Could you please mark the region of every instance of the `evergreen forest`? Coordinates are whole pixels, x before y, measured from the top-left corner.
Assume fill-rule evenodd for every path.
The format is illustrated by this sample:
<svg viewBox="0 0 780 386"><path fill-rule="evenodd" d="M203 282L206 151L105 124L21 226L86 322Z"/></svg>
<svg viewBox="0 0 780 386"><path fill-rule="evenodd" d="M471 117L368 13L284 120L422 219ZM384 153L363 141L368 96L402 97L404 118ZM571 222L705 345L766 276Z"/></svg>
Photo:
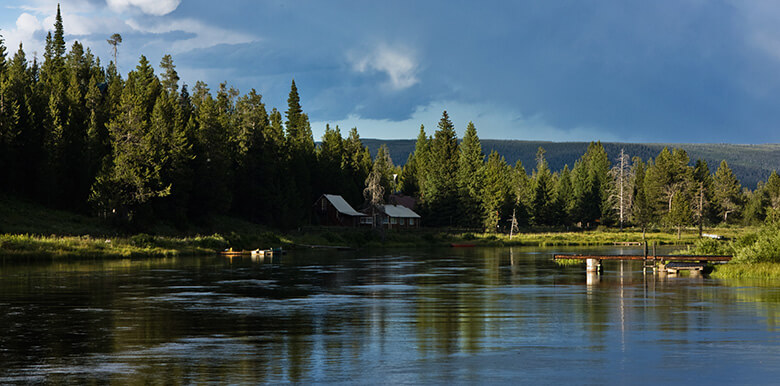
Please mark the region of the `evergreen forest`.
<svg viewBox="0 0 780 386"><path fill-rule="evenodd" d="M158 222L181 225L208 220L213 215L231 215L284 230L312 223L312 204L323 193L342 195L353 207L362 208L370 202L389 202L391 193L398 192L417 198L424 225L504 232L528 227L638 227L643 230L658 226L679 230L688 226L759 223L780 217L780 177L774 172L752 189L744 188L726 161L712 166L702 159L692 160L684 149L665 147L652 157L632 154L622 148L617 157L610 157L601 142L593 142L573 164L552 168L542 146L526 157L534 162L511 164L494 150L485 155L474 123L468 123L460 140L446 110L431 135L421 126L415 145L402 167L394 165L387 146L379 147L373 158L354 127L345 136L338 127L328 127L317 145L294 79L285 111L266 107L261 94L254 89L244 94L224 83L212 89L206 83L181 84L171 55L161 57L158 74L144 55L126 76L118 73L114 58L107 66L77 41L67 48L59 8L53 31L48 34L43 59L29 58L21 45L11 54L0 37L0 194L25 198L45 206L90 214L137 230ZM367 186L381 186L380 197L373 196ZM115 34L110 41L115 48L122 38Z"/></svg>

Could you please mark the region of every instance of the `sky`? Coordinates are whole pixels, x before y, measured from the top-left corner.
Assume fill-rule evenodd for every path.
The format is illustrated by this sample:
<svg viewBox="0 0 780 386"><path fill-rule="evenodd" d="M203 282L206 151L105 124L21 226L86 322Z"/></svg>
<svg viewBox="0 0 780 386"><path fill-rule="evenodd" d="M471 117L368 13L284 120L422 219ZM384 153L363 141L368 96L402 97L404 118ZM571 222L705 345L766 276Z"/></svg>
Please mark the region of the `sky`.
<svg viewBox="0 0 780 386"><path fill-rule="evenodd" d="M142 54L155 64L167 53L172 55L183 84L203 80L215 91L223 81L245 93L254 88L262 95L267 106L285 110L291 79L295 80L316 139L321 137L326 123L339 126L343 133L356 126L362 138L415 139L422 124L431 135L443 111L447 110L460 136L472 120L481 138L530 140L698 143L780 143L780 2L756 0L561 1L361 0L61 0L67 44L77 40L91 48L104 64L113 58L106 38L117 32L124 38L117 52L120 72L132 71ZM0 32L11 55L22 41L26 54L42 56L45 34L53 28L57 0L0 0Z"/></svg>

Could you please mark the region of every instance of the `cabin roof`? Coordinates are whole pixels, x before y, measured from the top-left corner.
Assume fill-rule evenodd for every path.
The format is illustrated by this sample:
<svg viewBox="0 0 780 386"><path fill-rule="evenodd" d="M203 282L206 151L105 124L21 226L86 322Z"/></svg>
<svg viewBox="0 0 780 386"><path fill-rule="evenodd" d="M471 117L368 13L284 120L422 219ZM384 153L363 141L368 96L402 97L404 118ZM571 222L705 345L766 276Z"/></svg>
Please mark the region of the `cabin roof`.
<svg viewBox="0 0 780 386"><path fill-rule="evenodd" d="M354 209L346 202L342 196L338 195L324 194L324 198L328 200L334 207L337 211L343 214L351 216L367 216L364 214L359 212Z"/></svg>
<svg viewBox="0 0 780 386"><path fill-rule="evenodd" d="M382 209L385 214L391 217L402 218L422 218L417 213L406 207L399 205L383 205Z"/></svg>

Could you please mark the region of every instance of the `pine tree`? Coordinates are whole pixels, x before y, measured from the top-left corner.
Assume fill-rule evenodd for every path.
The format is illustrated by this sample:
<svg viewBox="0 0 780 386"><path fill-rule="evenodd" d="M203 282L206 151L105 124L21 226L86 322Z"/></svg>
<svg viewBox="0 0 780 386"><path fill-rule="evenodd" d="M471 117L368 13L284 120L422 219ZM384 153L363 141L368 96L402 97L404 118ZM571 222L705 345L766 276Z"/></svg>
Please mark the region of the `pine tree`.
<svg viewBox="0 0 780 386"><path fill-rule="evenodd" d="M681 192L675 192L671 200L670 211L667 217L670 224L671 225L677 228L678 240L681 239L681 232L682 228L691 223L692 216L689 199Z"/></svg>
<svg viewBox="0 0 780 386"><path fill-rule="evenodd" d="M395 190L394 166L387 147L384 143L379 148L373 164L372 171L371 173L379 177L379 184L382 186L384 194L384 202L388 202L389 197Z"/></svg>
<svg viewBox="0 0 780 386"><path fill-rule="evenodd" d="M526 172L526 171L520 160L518 160L515 165L512 171L510 180L514 188L514 197L515 217L520 225L528 225L530 217L530 206L532 205L533 195L533 182Z"/></svg>
<svg viewBox="0 0 780 386"><path fill-rule="evenodd" d="M457 181L459 197L460 213L459 215L462 226L469 227L476 227L483 223L481 219L483 212L480 200L482 181L482 170L485 158L476 129L473 123L469 121L463 139L459 147L460 151L458 160Z"/></svg>
<svg viewBox="0 0 780 386"><path fill-rule="evenodd" d="M159 92L159 83L147 60L142 56L135 70L129 74L127 82L123 90L118 115L109 123L109 131L112 144L113 163L95 180L90 196L90 201L102 217L116 217L121 220L134 223L144 223L152 218L150 201L157 197L164 197L170 194L171 186L164 179L162 173L165 166L166 157L161 130L152 130L151 120ZM166 115L159 112L159 116Z"/></svg>
<svg viewBox="0 0 780 386"><path fill-rule="evenodd" d="M404 195L415 196L419 194L419 186L417 178L418 171L417 170L417 164L414 152L411 152L408 157L398 178L399 180L399 184L398 188Z"/></svg>
<svg viewBox="0 0 780 386"><path fill-rule="evenodd" d="M536 225L542 225L547 226L555 224L554 192L554 182L547 162L544 156L545 152L541 146L537 152L536 161L537 159L537 166L532 175L533 187L533 194L530 208L532 221Z"/></svg>
<svg viewBox="0 0 780 386"><path fill-rule="evenodd" d="M640 157L634 157L632 171L632 194L634 198L632 204L632 208L630 212L630 218L633 223L641 228L644 241L646 231L655 219L655 211L652 203L646 191L646 166Z"/></svg>
<svg viewBox="0 0 780 386"><path fill-rule="evenodd" d="M574 191L572 183L572 177L568 165L564 165L564 169L559 173L555 187L555 195L554 210L557 223L567 226L571 224L571 213L574 202Z"/></svg>
<svg viewBox="0 0 780 386"><path fill-rule="evenodd" d="M695 221L699 230L699 238L702 235L704 223L707 219L712 217L710 208L712 179L707 162L701 159L696 161L693 172L693 183L694 195L692 205L692 209Z"/></svg>
<svg viewBox="0 0 780 386"><path fill-rule="evenodd" d="M334 130L327 124L322 139L317 151L317 158L319 171L316 175L317 179L316 185L319 186L319 192L314 193L326 193L344 195L344 190L348 185L342 164L345 157L344 140L337 125Z"/></svg>
<svg viewBox="0 0 780 386"><path fill-rule="evenodd" d="M6 62L6 51L2 37L0 35L0 191L9 190L13 184L14 176L12 175L13 163L16 159L15 146L19 132L19 126L22 112L20 102L14 94L12 79L9 73L10 71Z"/></svg>
<svg viewBox="0 0 780 386"><path fill-rule="evenodd" d="M115 66L119 66L118 65L117 51L118 45L122 43L122 36L117 33L113 33L109 39L107 39L107 43L112 46L113 54L113 58L114 58L113 62Z"/></svg>
<svg viewBox="0 0 780 386"><path fill-rule="evenodd" d="M429 171L430 159L430 144L432 139L427 136L425 132L424 125L421 125L415 146L415 150L410 156L404 169L409 171L403 176L403 185L404 193L411 196L417 196L424 201L425 199L423 196L424 192L428 191L427 180L427 176Z"/></svg>
<svg viewBox="0 0 780 386"><path fill-rule="evenodd" d="M362 144L358 133L357 128L352 128L343 143L344 151L342 161L342 168L346 175L346 185L343 191L345 200L356 205L363 202L363 197L361 188L364 187L365 181L371 171L373 163L368 148Z"/></svg>
<svg viewBox="0 0 780 386"><path fill-rule="evenodd" d="M738 210L741 205L741 185L735 176L725 160L722 160L717 170L713 180L713 198L716 204L717 211L722 217L724 223L728 222L729 215L738 215Z"/></svg>
<svg viewBox="0 0 780 386"><path fill-rule="evenodd" d="M457 183L458 143L454 127L446 111L444 111L430 146L430 162L427 172L426 180L422 194L428 217L428 223L432 225L454 225L457 219L458 209Z"/></svg>
<svg viewBox="0 0 780 386"><path fill-rule="evenodd" d="M491 151L484 167L483 178L484 183L481 194L482 206L484 212L483 217L485 230L489 232L498 232L502 223L511 215L516 195L511 179L512 170L506 162L504 158L494 151Z"/></svg>
<svg viewBox="0 0 780 386"><path fill-rule="evenodd" d="M688 165L689 159L686 152L680 149L675 149L671 152L665 147L655 159L655 163L647 169L645 187L648 198L653 204L655 212L663 215L667 225L676 226L681 222L677 215L683 212L678 211L673 215L673 205L675 201L680 205L687 203L690 209L693 183L693 168Z"/></svg>
<svg viewBox="0 0 780 386"><path fill-rule="evenodd" d="M160 64L160 68L163 69L163 73L161 75L162 78L161 82L162 88L172 94L176 94L178 89L178 82L180 79L177 72L175 70L175 65L173 64L173 60L170 54L167 54L163 56Z"/></svg>
<svg viewBox="0 0 780 386"><path fill-rule="evenodd" d="M760 192L765 196L765 202L763 206L766 210L765 218L768 223L776 224L780 221L780 176L778 176L777 172L773 170Z"/></svg>
<svg viewBox="0 0 780 386"><path fill-rule="evenodd" d="M233 165L236 175L234 180L232 212L248 219L258 221L263 217L264 205L258 198L262 196L265 180L269 177L263 166L265 153L270 150L264 134L271 123L261 95L253 88L249 93L238 98L235 108L235 121L236 129L233 141Z"/></svg>
<svg viewBox="0 0 780 386"><path fill-rule="evenodd" d="M285 123L287 131L286 141L289 154L289 178L285 189L291 200L290 204L291 214L288 226L296 225L306 221L310 214L310 205L317 198L315 192L320 192L320 188L313 185L317 178L312 174L316 173L316 157L310 124L307 115L303 112L297 87L293 79L288 99L288 108L285 114L287 119Z"/></svg>
<svg viewBox="0 0 780 386"><path fill-rule="evenodd" d="M585 227L598 221L606 220L612 210L609 204L610 181L609 177L610 163L603 146L598 142L591 142L585 154L576 162L572 171L574 194L574 206L573 211L574 221L579 222Z"/></svg>

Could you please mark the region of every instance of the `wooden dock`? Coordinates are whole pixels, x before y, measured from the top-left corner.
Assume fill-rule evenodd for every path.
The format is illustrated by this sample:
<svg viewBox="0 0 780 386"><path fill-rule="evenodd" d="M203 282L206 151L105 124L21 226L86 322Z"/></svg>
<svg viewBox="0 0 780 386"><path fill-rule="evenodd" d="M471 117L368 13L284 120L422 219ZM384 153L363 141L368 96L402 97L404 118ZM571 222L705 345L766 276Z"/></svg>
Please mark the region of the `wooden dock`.
<svg viewBox="0 0 780 386"><path fill-rule="evenodd" d="M646 256L642 255L594 255L572 254L555 254L553 260L564 259L586 260L590 259L601 260L644 260L667 261L692 262L727 262L731 260L732 256L719 255L715 256L695 255L650 255Z"/></svg>
<svg viewBox="0 0 780 386"><path fill-rule="evenodd" d="M572 254L555 254L552 260L562 260L566 259L581 260L585 260L588 272L601 272L601 260L635 260L644 262L644 269L651 268L656 271L675 274L681 271L691 271L700 272L704 270L707 264L714 263L728 263L732 258L732 256L719 255L715 256L695 255L594 255Z"/></svg>

